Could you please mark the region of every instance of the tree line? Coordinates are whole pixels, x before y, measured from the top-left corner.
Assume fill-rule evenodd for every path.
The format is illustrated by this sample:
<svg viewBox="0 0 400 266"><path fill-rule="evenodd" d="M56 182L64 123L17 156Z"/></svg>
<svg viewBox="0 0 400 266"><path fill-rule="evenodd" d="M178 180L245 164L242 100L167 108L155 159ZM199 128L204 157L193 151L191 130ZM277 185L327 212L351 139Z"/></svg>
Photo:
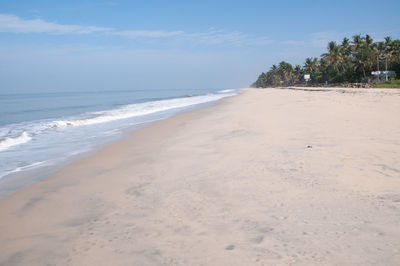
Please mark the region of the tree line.
<svg viewBox="0 0 400 266"><path fill-rule="evenodd" d="M400 40L394 40L390 37L384 38L384 41L374 42L370 35L363 37L360 35L354 35L352 39L344 38L340 45L333 41L329 42L326 53L322 54L320 58L314 57L306 59L303 66L299 65L294 66L284 61L281 62L277 65L273 65L268 72L263 72L252 86L255 87L265 87L286 86L304 82L304 74L310 74L311 79L309 83L316 84L328 82L330 83L359 82L368 82L371 78L371 72L377 70L379 62L380 70L391 70L395 71L397 77L400 77Z"/></svg>

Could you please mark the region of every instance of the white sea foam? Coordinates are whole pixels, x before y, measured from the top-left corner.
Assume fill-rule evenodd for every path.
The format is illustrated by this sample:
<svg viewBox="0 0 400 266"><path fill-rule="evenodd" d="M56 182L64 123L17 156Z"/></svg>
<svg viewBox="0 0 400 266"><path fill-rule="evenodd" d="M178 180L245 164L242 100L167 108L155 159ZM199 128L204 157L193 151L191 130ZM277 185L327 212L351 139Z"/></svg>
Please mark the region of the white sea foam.
<svg viewBox="0 0 400 266"><path fill-rule="evenodd" d="M8 149L14 146L22 144L30 141L31 139L27 132L24 131L23 133L16 137L5 137L5 138L0 140L0 151L3 151Z"/></svg>
<svg viewBox="0 0 400 266"><path fill-rule="evenodd" d="M22 166L20 166L12 170L4 172L0 172L0 179L5 176L11 174L19 172L33 169L41 166L48 165L50 164L49 161L40 161L28 165Z"/></svg>
<svg viewBox="0 0 400 266"><path fill-rule="evenodd" d="M166 111L171 109L188 107L189 106L215 101L227 96L228 95L218 95L212 94L206 95L165 100L156 101L127 105L117 109L95 112L88 114L89 118L76 119L58 120L50 122L47 126L50 128L55 128L76 127L96 124L109 122L117 120L125 119L134 117L147 115L158 112Z"/></svg>
<svg viewBox="0 0 400 266"><path fill-rule="evenodd" d="M175 109L189 107L195 105L216 101L225 97L235 95L234 90L223 90L216 94L210 94L198 96L186 97L140 103L126 105L116 109L85 113L78 116L55 120L43 120L24 122L16 124L10 124L5 127L0 128L0 152L10 149L12 147L28 142L32 139L43 134L74 127L86 126L142 116L163 112Z"/></svg>
<svg viewBox="0 0 400 266"><path fill-rule="evenodd" d="M73 156L99 148L101 144L120 138L127 129L137 125L163 119L196 105L214 102L225 97L236 95L236 90L222 90L199 96L193 95L177 98L130 104L107 110L87 112L75 115L63 116L62 113L52 112L45 116L53 118L34 119L21 122L11 123L0 126L0 179L9 174L62 163ZM97 107L97 103L113 108L113 104L119 104L119 99L115 103L111 100L104 103L103 99L97 99L92 102L88 98L88 104L95 104L89 108L85 108L82 110L92 110ZM3 194L0 185L0 196ZM145 98L137 98L137 100L145 100ZM61 105L67 102L61 100Z"/></svg>
<svg viewBox="0 0 400 266"><path fill-rule="evenodd" d="M235 89L225 89L227 90L221 90L217 92L219 93L231 93L235 91Z"/></svg>

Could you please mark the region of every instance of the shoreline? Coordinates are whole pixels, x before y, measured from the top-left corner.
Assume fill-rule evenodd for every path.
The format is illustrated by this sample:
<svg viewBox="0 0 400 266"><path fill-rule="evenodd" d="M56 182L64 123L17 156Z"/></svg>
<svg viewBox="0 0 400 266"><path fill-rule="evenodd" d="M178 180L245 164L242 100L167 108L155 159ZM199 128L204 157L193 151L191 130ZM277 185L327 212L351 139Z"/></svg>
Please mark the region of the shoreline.
<svg viewBox="0 0 400 266"><path fill-rule="evenodd" d="M113 139L109 139L104 142L98 143L89 150L77 153L77 154L69 156L58 162L47 165L40 166L29 169L15 171L0 177L0 200L8 196L22 188L49 177L53 174L72 163L94 155L103 148L123 140L132 136L130 135L137 130L159 121L173 117L182 113L190 112L213 106L219 103L218 101L214 102L199 104L194 106L177 112L167 117L145 122L131 126L122 130L120 136Z"/></svg>
<svg viewBox="0 0 400 266"><path fill-rule="evenodd" d="M48 264L71 265L172 265L286 265L291 264L356 265L396 265L400 258L399 203L398 192L400 188L399 172L400 120L393 115L400 111L400 94L391 90L369 90L365 93L343 93L339 91L314 91L271 89L242 89L237 96L223 99L213 106L178 114L134 131L129 137L102 148L93 155L71 163L47 178L21 189L0 201L0 242L0 265L43 265Z"/></svg>

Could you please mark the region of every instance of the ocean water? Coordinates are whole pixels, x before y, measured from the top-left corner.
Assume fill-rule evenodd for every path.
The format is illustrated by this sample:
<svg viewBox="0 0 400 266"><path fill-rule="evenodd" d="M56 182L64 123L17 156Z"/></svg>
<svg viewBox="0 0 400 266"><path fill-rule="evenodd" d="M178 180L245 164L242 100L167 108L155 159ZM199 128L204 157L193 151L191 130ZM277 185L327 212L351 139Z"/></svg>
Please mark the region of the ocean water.
<svg viewBox="0 0 400 266"><path fill-rule="evenodd" d="M225 97L236 95L236 90L209 90L193 89L191 90L141 90L61 92L13 93L0 93L0 181L9 174L62 163L72 156L93 150L101 144L120 139L128 129L171 116L177 113L211 104Z"/></svg>

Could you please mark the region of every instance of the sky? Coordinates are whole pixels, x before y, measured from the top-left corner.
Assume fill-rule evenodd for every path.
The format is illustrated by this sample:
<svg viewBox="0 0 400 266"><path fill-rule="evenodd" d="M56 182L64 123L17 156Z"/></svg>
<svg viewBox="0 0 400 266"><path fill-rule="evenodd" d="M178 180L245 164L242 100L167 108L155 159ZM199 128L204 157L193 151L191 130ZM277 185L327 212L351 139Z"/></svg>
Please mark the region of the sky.
<svg viewBox="0 0 400 266"><path fill-rule="evenodd" d="M51 91L158 89L212 88L218 89L246 87L256 80L259 74L283 60L293 64L303 64L306 57L317 57L324 53L329 41L340 41L345 37L350 37L356 34L369 34L376 40L382 40L385 36L400 39L400 1L390 0L383 2L364 0L360 1L342 0L330 1L292 0L271 1L248 0L158 1L154 0L140 1L108 0L89 1L85 0L54 1L50 0L0 0L0 93Z"/></svg>

